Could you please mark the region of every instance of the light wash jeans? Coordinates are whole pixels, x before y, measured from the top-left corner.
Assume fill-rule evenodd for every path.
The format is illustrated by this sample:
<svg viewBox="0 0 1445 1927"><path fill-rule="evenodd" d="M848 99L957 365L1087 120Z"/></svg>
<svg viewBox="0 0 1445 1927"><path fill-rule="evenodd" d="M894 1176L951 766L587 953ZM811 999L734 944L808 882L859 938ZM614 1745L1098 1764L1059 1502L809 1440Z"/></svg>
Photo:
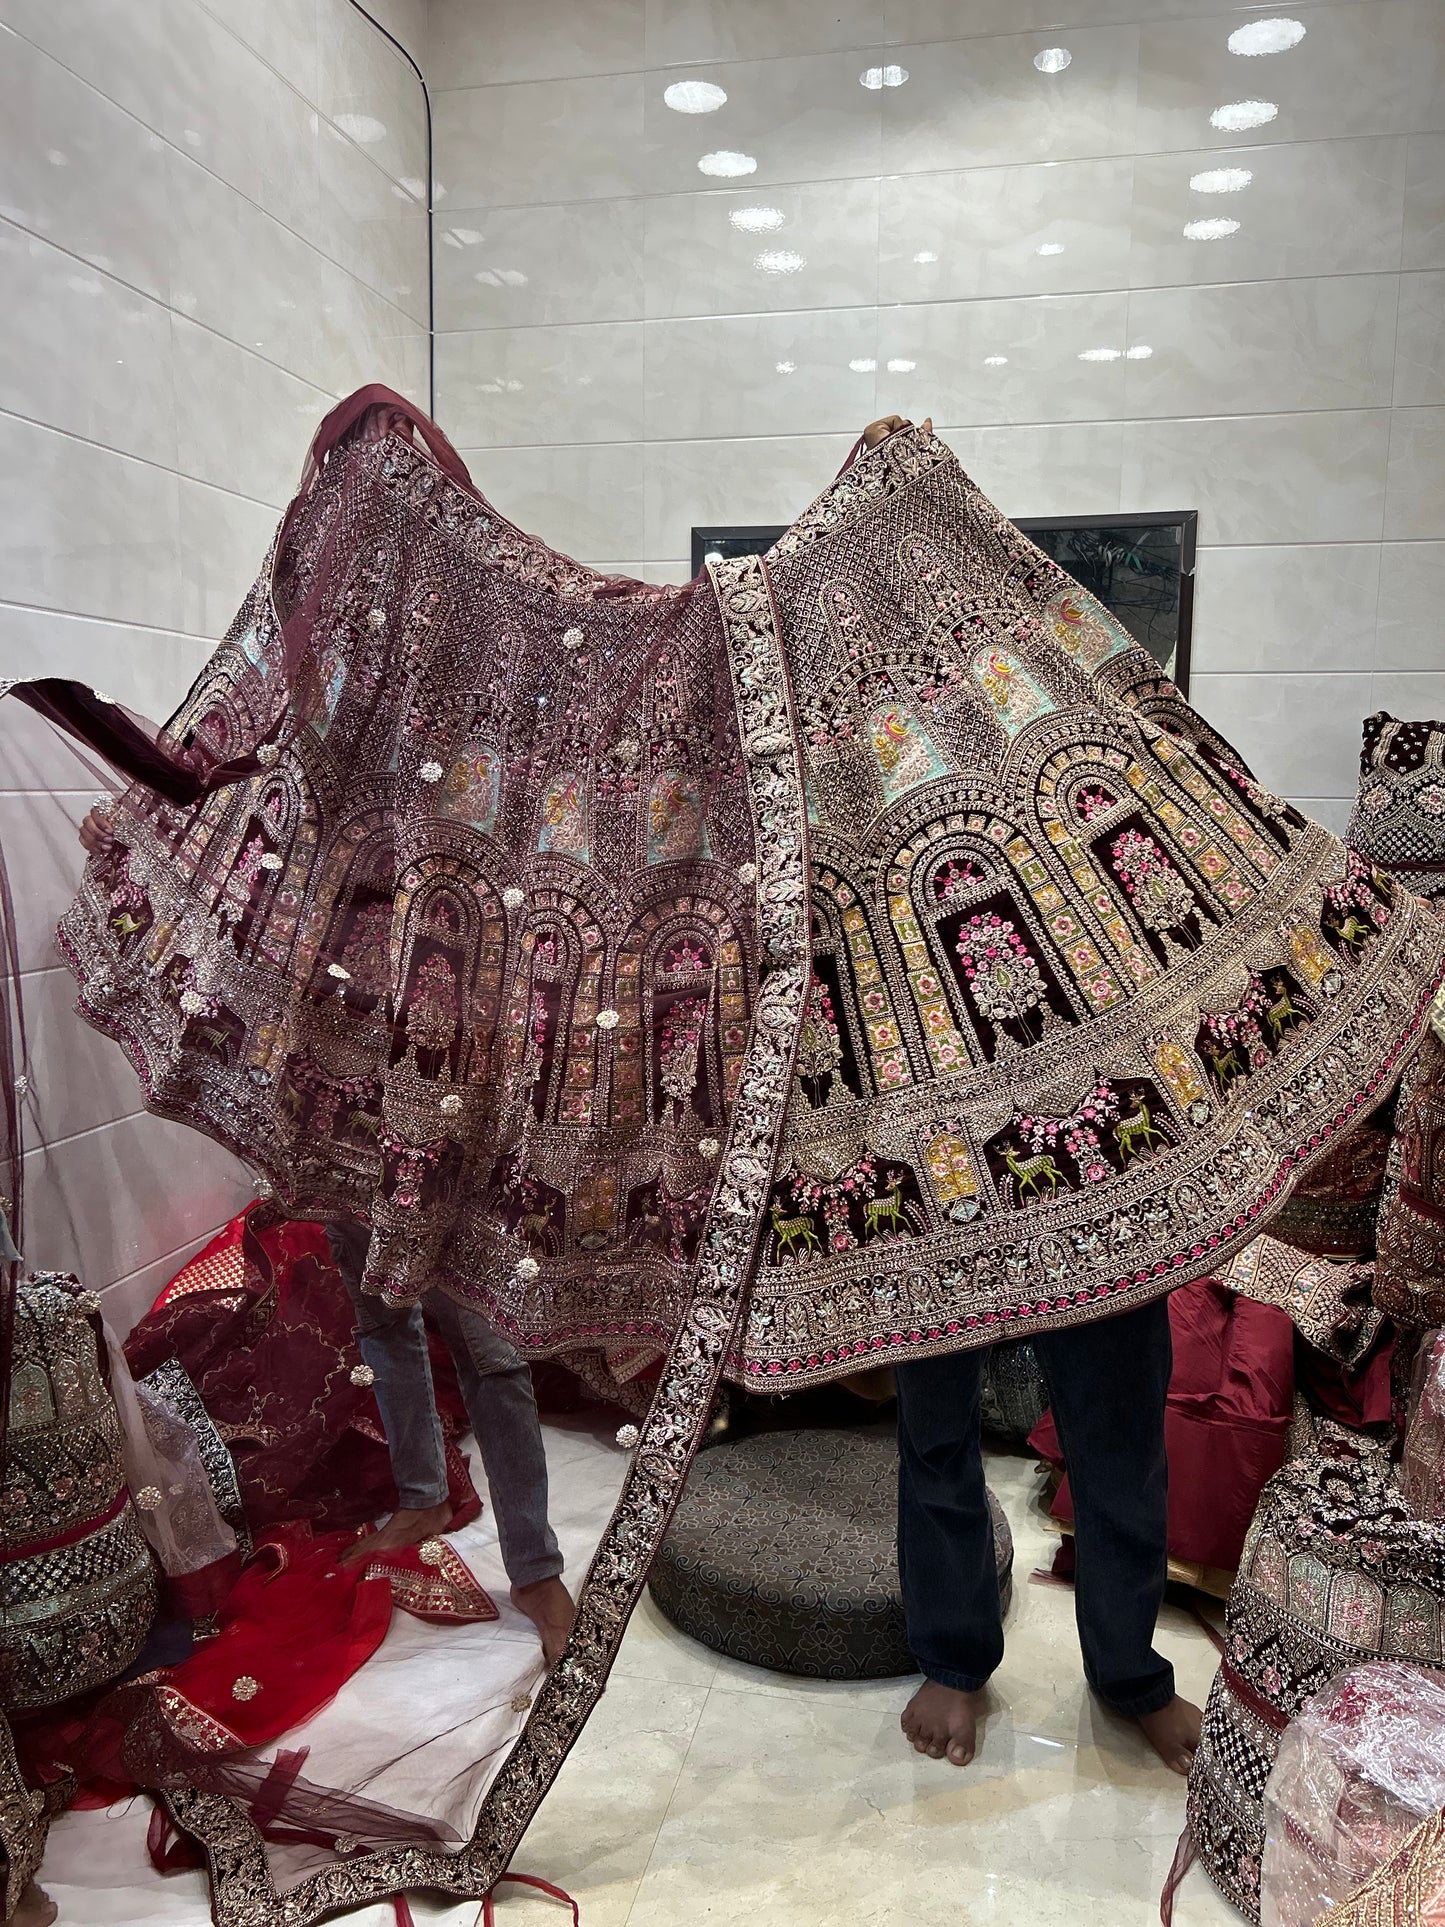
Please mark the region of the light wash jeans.
<svg viewBox="0 0 1445 1927"><path fill-rule="evenodd" d="M456 1369L461 1393L480 1452L498 1525L501 1555L509 1578L518 1588L561 1574L564 1561L548 1519L548 1473L529 1367L509 1342L480 1316L434 1288L422 1300L445 1339ZM421 1305L394 1307L361 1286L371 1233L358 1219L348 1218L327 1226L328 1243L355 1310L359 1348L374 1377L373 1388L386 1436L400 1508L420 1510L442 1503L448 1495L444 1440L435 1400Z"/></svg>

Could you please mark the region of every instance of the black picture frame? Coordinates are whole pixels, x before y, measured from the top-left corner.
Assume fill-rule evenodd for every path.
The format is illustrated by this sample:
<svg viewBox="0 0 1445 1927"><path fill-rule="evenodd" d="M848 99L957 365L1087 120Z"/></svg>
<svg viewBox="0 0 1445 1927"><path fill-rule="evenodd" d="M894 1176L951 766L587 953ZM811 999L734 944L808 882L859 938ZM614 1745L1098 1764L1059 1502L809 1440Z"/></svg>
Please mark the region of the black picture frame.
<svg viewBox="0 0 1445 1927"><path fill-rule="evenodd" d="M1170 512L1058 517L1015 517L1014 524L1109 608L1187 697L1189 686L1198 515L1195 510ZM764 552L784 531L784 525L713 525L693 527L691 561L695 576L709 560Z"/></svg>
<svg viewBox="0 0 1445 1927"><path fill-rule="evenodd" d="M1145 514L1122 513L1089 517L1014 517L1014 524L1111 611L1186 697L1189 689L1198 514L1195 510Z"/></svg>

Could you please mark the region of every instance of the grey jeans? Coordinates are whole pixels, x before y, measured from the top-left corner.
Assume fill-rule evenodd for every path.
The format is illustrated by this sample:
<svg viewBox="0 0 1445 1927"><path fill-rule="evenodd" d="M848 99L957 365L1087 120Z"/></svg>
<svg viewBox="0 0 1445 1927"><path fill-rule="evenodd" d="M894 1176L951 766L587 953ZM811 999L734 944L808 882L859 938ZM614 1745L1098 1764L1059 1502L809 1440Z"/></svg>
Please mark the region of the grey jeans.
<svg viewBox="0 0 1445 1927"><path fill-rule="evenodd" d="M497 1522L502 1558L510 1580L518 1587L560 1575L564 1561L548 1519L548 1473L529 1367L509 1342L476 1313L434 1288L422 1300L448 1344L485 1471ZM436 1407L421 1305L398 1307L361 1288L370 1235L360 1220L348 1218L327 1226L328 1243L356 1313L358 1345L374 1376L373 1388L387 1440L400 1508L420 1510L442 1503L448 1495L444 1439Z"/></svg>

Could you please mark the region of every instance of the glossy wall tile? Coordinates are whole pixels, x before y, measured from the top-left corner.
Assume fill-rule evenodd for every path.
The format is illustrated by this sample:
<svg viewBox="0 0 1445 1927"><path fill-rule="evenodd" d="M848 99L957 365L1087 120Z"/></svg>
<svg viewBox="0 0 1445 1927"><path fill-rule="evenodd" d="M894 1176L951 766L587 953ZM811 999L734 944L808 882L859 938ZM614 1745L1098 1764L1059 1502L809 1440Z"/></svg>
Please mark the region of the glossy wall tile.
<svg viewBox="0 0 1445 1927"><path fill-rule="evenodd" d="M425 180L421 86L403 60L344 0L149 0L142 10L87 0L60 9L36 0L0 0L0 260L7 296L7 354L0 358L0 675L77 675L159 720L170 714L225 629L261 563L315 423L341 392L375 378L424 396ZM21 947L36 1019L30 1117L54 1148L31 1159L29 1256L76 1269L98 1288L127 1278L121 1317L128 1321L198 1241L251 1192L242 1167L199 1137L139 1113L139 1086L116 1052L71 1016L52 936L81 868L75 825L94 793L94 776L36 749L18 704L0 704L0 766L19 778L0 795L0 832L21 907ZM393 0L388 14L416 40L416 0Z"/></svg>

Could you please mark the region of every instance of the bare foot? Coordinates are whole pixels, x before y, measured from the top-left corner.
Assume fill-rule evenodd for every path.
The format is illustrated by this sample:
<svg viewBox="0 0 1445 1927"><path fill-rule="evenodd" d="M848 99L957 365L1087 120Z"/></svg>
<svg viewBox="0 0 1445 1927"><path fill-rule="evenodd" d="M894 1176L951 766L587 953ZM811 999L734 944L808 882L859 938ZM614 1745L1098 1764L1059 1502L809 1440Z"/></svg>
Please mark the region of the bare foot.
<svg viewBox="0 0 1445 1927"><path fill-rule="evenodd" d="M1162 1761L1173 1771L1183 1776L1188 1775L1192 1758L1200 1743L1202 1714L1197 1706L1177 1695L1167 1705L1153 1713L1137 1717L1138 1725Z"/></svg>
<svg viewBox="0 0 1445 1927"><path fill-rule="evenodd" d="M421 1509L397 1509L381 1528L360 1538L342 1553L338 1562L343 1567L367 1560L388 1550L416 1545L444 1531L451 1520L453 1509L449 1501Z"/></svg>
<svg viewBox="0 0 1445 1927"><path fill-rule="evenodd" d="M915 1750L933 1759L946 1759L957 1767L967 1766L976 1755L978 1718L983 1706L983 1693L952 1689L932 1681L926 1681L909 1702L901 1717L902 1730Z"/></svg>
<svg viewBox="0 0 1445 1927"><path fill-rule="evenodd" d="M512 1586L511 1594L512 1603L533 1622L541 1638L545 1662L549 1669L557 1664L563 1652L575 1618L576 1607L561 1578L552 1577L522 1587Z"/></svg>
<svg viewBox="0 0 1445 1927"><path fill-rule="evenodd" d="M26 1887L13 1914L6 1916L6 1927L51 1927L58 1917L58 1906L32 1879Z"/></svg>

